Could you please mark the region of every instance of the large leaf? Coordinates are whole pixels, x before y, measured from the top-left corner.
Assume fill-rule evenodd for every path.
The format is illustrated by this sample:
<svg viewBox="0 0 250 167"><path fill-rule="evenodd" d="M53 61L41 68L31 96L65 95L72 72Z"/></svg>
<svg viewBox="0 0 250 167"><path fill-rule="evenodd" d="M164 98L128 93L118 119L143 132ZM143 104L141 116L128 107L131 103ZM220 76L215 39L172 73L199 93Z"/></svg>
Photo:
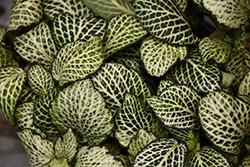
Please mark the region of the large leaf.
<svg viewBox="0 0 250 167"><path fill-rule="evenodd" d="M174 1L168 0L162 1L164 0L152 0L148 1L140 0L135 0L133 3L135 10L136 15L139 20L144 28L147 30L154 36L169 43L184 45L189 44L194 44L198 42L200 40L193 33L191 27L184 17L183 14L175 4Z"/></svg>
<svg viewBox="0 0 250 167"><path fill-rule="evenodd" d="M46 15L52 20L58 15L62 13L74 15L89 17L89 16L92 17L93 15L93 14L89 8L85 7L85 6L82 1L76 0L44 0L43 3L44 10L44 14Z"/></svg>
<svg viewBox="0 0 250 167"><path fill-rule="evenodd" d="M238 167L246 167L250 166L250 155L249 155L245 157L244 158Z"/></svg>
<svg viewBox="0 0 250 167"><path fill-rule="evenodd" d="M18 62L14 59L13 54L10 50L7 49L4 45L0 45L0 67L11 66L11 65L15 66L19 66Z"/></svg>
<svg viewBox="0 0 250 167"><path fill-rule="evenodd" d="M16 30L21 27L25 26L29 26L33 24L38 24L43 17L43 13L42 2L41 0L16 0L14 4L13 2L13 6L10 15L10 22L8 27L8 31Z"/></svg>
<svg viewBox="0 0 250 167"><path fill-rule="evenodd" d="M102 42L101 38L97 36L95 36L91 41L87 42L82 41L78 41L67 44L59 51L57 56L52 66L52 74L54 78L58 81L59 81L59 85L62 86L66 83L71 82L69 81L74 81L85 78L86 77L90 74L95 72L102 64L104 57L103 58Z"/></svg>
<svg viewBox="0 0 250 167"><path fill-rule="evenodd" d="M22 69L18 67L12 66L8 66L6 67L0 68L0 113L9 120L12 125L15 125L14 113L17 102L18 99L20 95L27 76L26 72Z"/></svg>
<svg viewBox="0 0 250 167"><path fill-rule="evenodd" d="M201 124L207 135L207 136L211 142L222 150L229 153L234 154L239 153L239 146L249 131L250 125L250 105L222 91L215 91L210 93L200 100L199 109L199 115Z"/></svg>
<svg viewBox="0 0 250 167"><path fill-rule="evenodd" d="M72 85L69 86L59 93L52 103L52 106L50 112L53 123L57 126L59 130L63 131L63 132L70 128L76 132L79 136L81 141L86 142L91 145L95 144L99 144L103 140L111 133L114 125L112 121L112 113L105 107L106 103L100 93L96 90L94 88L90 80L87 79L76 82Z"/></svg>
<svg viewBox="0 0 250 167"><path fill-rule="evenodd" d="M186 147L182 144L178 143L178 141L174 139L170 139L162 138L152 142L148 145L138 154L137 155L134 162L134 167L149 166L159 166L171 167L175 166L182 167L184 166L185 155L187 151Z"/></svg>
<svg viewBox="0 0 250 167"><path fill-rule="evenodd" d="M110 56L116 52L124 48L129 45L131 45L140 39L148 33L141 27L139 22L134 18L136 17L126 14L120 14L110 20L108 25L106 34L104 40L104 48L105 56L106 58Z"/></svg>
<svg viewBox="0 0 250 167"><path fill-rule="evenodd" d="M197 113L197 106L199 102L200 98L200 96L193 90L185 86L174 85L169 87L163 91L160 95L161 96L155 96L148 98L147 97L147 101L157 116L166 127L172 127L182 129L198 129L199 127L199 123Z"/></svg>
<svg viewBox="0 0 250 167"><path fill-rule="evenodd" d="M59 49L60 48L65 44L70 42L74 42L78 40L88 41L92 39L94 36L98 36L102 38L103 39L106 29L106 21L102 19L95 18L82 16L78 16L69 14L59 14L53 21L53 35L57 45Z"/></svg>
<svg viewBox="0 0 250 167"><path fill-rule="evenodd" d="M123 65L116 63L105 63L95 75L91 78L95 87L103 96L107 104L107 105L114 115L121 105L122 105L123 99L126 93L132 93L135 95L140 97L145 104L146 98L147 97L151 96L150 90L144 81L139 75L138 73L131 69L130 70L123 66Z"/></svg>
<svg viewBox="0 0 250 167"><path fill-rule="evenodd" d="M250 71L248 71L241 82L239 86L238 92L237 96L243 99L247 102L250 103L250 83L249 85L250 81Z"/></svg>
<svg viewBox="0 0 250 167"><path fill-rule="evenodd" d="M78 153L76 157L76 162L75 167L115 167L123 167L123 166L122 162L116 159L115 158L112 154L110 154L107 148L103 147L95 146L91 147L87 146L84 146L80 148Z"/></svg>
<svg viewBox="0 0 250 167"><path fill-rule="evenodd" d="M134 12L132 7L129 1L127 0L94 0L96 1L90 0L82 0L86 6L93 10L96 13L100 16L108 20L117 15L121 13L125 13L127 14L134 15Z"/></svg>
<svg viewBox="0 0 250 167"><path fill-rule="evenodd" d="M27 61L31 63L39 64L43 65L46 69L50 69L55 56L57 52L57 50L54 42L48 25L44 22L43 22L31 30L30 31L15 38L14 43L14 48L21 57Z"/></svg>
<svg viewBox="0 0 250 167"><path fill-rule="evenodd" d="M140 49L141 58L148 73L153 76L160 77L164 75L169 69L173 64L175 64L178 59L183 60L184 60L187 54L187 47L183 46L177 46L162 42L152 36L150 36L144 40Z"/></svg>

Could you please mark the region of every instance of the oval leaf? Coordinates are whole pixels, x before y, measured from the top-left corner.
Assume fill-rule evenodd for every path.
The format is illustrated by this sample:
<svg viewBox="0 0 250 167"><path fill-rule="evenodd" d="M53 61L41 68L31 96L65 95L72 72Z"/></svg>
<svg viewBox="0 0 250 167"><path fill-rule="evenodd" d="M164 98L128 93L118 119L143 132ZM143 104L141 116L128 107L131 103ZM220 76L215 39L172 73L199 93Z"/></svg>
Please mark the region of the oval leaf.
<svg viewBox="0 0 250 167"><path fill-rule="evenodd" d="M19 66L18 62L14 59L13 53L9 50L3 45L0 44L0 67L11 66L11 65L15 66Z"/></svg>
<svg viewBox="0 0 250 167"><path fill-rule="evenodd" d="M27 103L19 104L16 108L15 114L16 122L19 128L24 129L32 129L33 125L33 117L34 107L34 103L32 102Z"/></svg>
<svg viewBox="0 0 250 167"><path fill-rule="evenodd" d="M250 81L250 71L248 71L241 82L239 86L238 92L237 96L243 99L247 102L250 103L250 83L249 85Z"/></svg>

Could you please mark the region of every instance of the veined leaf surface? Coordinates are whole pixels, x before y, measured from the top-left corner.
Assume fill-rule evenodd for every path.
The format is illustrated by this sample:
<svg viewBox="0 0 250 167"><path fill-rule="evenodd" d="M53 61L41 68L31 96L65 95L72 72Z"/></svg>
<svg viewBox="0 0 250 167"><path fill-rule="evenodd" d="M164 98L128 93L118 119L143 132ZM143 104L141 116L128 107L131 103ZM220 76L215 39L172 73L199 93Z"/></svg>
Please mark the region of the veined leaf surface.
<svg viewBox="0 0 250 167"><path fill-rule="evenodd" d="M164 0L152 0L148 1L140 0L135 0L133 3L135 10L136 15L139 20L144 28L149 31L149 33L158 38L168 43L177 44L181 45L194 44L198 42L199 38L194 35L191 28L189 24L185 19L182 12L178 8L173 1L169 0L162 1Z"/></svg>
<svg viewBox="0 0 250 167"><path fill-rule="evenodd" d="M158 96L162 93L164 89L174 84L172 81L167 79L168 80L161 80L158 87L157 92L157 96Z"/></svg>
<svg viewBox="0 0 250 167"><path fill-rule="evenodd" d="M0 43L1 43L5 35L6 31L7 30L1 27L0 28Z"/></svg>
<svg viewBox="0 0 250 167"><path fill-rule="evenodd" d="M174 139L171 139L161 138L157 140L153 142L152 142L148 145L138 154L137 155L134 162L134 167L149 166L162 166L171 167L176 166L183 167L184 165L185 153L186 155L187 150L185 146L185 145L178 143L178 141Z"/></svg>
<svg viewBox="0 0 250 167"><path fill-rule="evenodd" d="M250 105L222 91L215 91L210 93L204 97L200 100L199 109L199 115L201 124L211 142L222 150L228 153L235 154L239 154L239 146L241 142L245 137L249 131L250 125Z"/></svg>
<svg viewBox="0 0 250 167"><path fill-rule="evenodd" d="M100 37L96 36L89 42L81 41L79 40L75 42L69 43L63 46L63 48L59 51L57 56L52 66L52 74L54 78L58 81L59 81L59 85L62 86L66 83L87 77L90 74L95 72L102 64L104 59L103 54L102 45L102 41Z"/></svg>
<svg viewBox="0 0 250 167"><path fill-rule="evenodd" d="M46 69L50 69L55 56L57 52L57 49L52 37L49 27L44 21L37 26L33 29L26 33L16 37L14 41L14 48L17 52L23 58L27 61L31 63L39 64L43 65Z"/></svg>
<svg viewBox="0 0 250 167"><path fill-rule="evenodd" d="M52 21L54 18L54 17L62 13L67 14L76 15L78 16L93 17L93 14L91 10L84 5L82 1L76 0L44 0L43 3L44 10L44 14L47 15Z"/></svg>
<svg viewBox="0 0 250 167"><path fill-rule="evenodd" d="M96 1L90 0L82 0L86 6L93 10L96 13L100 16L107 20L109 20L113 17L121 13L130 14L130 15L134 15L134 11L129 1L127 0L94 0Z"/></svg>
<svg viewBox="0 0 250 167"><path fill-rule="evenodd" d="M120 14L111 19L109 22L104 40L104 48L105 58L109 57L110 56L116 52L124 48L129 45L133 44L147 34L147 31L146 31L141 27L139 22L137 21L135 17L127 14Z"/></svg>
<svg viewBox="0 0 250 167"><path fill-rule="evenodd" d="M172 127L182 129L198 129L199 127L199 123L197 113L197 108L200 98L200 96L193 90L185 86L174 85L169 87L162 92L159 97L155 96L147 98L147 101L157 116L166 127Z"/></svg>
<svg viewBox="0 0 250 167"><path fill-rule="evenodd" d="M106 21L102 19L95 18L82 16L79 16L67 14L59 14L53 21L53 35L58 48L61 48L64 44L77 41L77 40L90 41L94 36L98 36L102 38L103 39L106 29Z"/></svg>
<svg viewBox="0 0 250 167"><path fill-rule="evenodd" d="M248 71L241 82L238 89L238 92L237 96L243 99L247 102L250 103L250 83L249 85L250 81L250 71Z"/></svg>
<svg viewBox="0 0 250 167"><path fill-rule="evenodd" d="M148 73L153 76L160 77L164 75L169 69L178 59L183 60L184 60L187 55L187 47L183 46L177 46L166 43L160 41L156 38L152 36L150 36L144 40L140 49L141 58Z"/></svg>
<svg viewBox="0 0 250 167"><path fill-rule="evenodd" d="M34 107L34 103L32 102L28 102L30 103L24 103L20 104L16 107L15 114L16 122L19 128L24 129L31 129L33 126L33 117Z"/></svg>
<svg viewBox="0 0 250 167"><path fill-rule="evenodd" d="M26 72L22 69L18 67L12 66L8 66L6 67L0 68L0 113L9 120L12 125L15 125L14 113L17 102L18 99L20 95L27 76Z"/></svg>
<svg viewBox="0 0 250 167"><path fill-rule="evenodd" d="M11 65L15 66L19 66L18 62L14 59L13 54L10 50L8 50L5 46L0 44L0 67L11 66ZM0 42L1 44L1 40L0 38Z"/></svg>
<svg viewBox="0 0 250 167"><path fill-rule="evenodd" d="M26 86L24 86L21 94L19 99L19 103L21 104L23 103L35 101L36 97L36 94L32 91L30 87Z"/></svg>
<svg viewBox="0 0 250 167"><path fill-rule="evenodd" d="M176 0L176 5L181 11L182 12L184 13L188 4L188 0Z"/></svg>
<svg viewBox="0 0 250 167"><path fill-rule="evenodd" d="M107 104L107 105L114 115L116 112L120 107L122 105L123 99L126 93L131 93L141 98L144 103L146 102L146 97L147 97L151 96L150 90L144 81L139 75L138 73L131 69L128 69L122 65L117 63L105 63L99 70L95 75L91 78L95 87L103 96Z"/></svg>
<svg viewBox="0 0 250 167"><path fill-rule="evenodd" d="M250 155L249 155L245 157L242 161L238 167L246 167L250 166Z"/></svg>
<svg viewBox="0 0 250 167"><path fill-rule="evenodd" d="M96 90L94 88L90 80L86 79L74 83L74 84L69 86L59 93L52 103L50 112L53 124L54 124L64 133L69 127L76 132L81 138L79 140L86 142L90 145L98 144L103 141L98 139L100 138L104 141L111 132L114 125L112 121L112 115L111 111L105 108L106 103L100 93Z"/></svg>

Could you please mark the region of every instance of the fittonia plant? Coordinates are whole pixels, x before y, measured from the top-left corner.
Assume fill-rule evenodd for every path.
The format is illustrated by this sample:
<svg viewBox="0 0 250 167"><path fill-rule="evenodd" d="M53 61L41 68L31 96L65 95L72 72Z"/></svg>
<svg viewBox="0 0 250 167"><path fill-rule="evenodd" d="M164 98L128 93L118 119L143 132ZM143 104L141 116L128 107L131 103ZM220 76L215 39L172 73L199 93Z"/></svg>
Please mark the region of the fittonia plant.
<svg viewBox="0 0 250 167"><path fill-rule="evenodd" d="M250 52L245 46L250 40L249 18L250 8L250 0L102 0L14 0L8 30L0 28L0 113L14 125L19 127L17 133L28 155L31 166L71 167L100 166L128 166L209 167L227 166L248 167L250 162ZM204 24L203 15L208 15L219 29L207 35L203 35Z"/></svg>

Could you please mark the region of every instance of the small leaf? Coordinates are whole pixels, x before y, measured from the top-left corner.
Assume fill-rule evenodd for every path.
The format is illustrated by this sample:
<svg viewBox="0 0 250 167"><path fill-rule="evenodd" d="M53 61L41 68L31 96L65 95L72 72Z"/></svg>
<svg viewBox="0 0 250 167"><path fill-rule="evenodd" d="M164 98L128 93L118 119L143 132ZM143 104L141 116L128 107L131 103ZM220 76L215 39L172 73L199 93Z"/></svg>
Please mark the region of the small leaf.
<svg viewBox="0 0 250 167"><path fill-rule="evenodd" d="M232 83L235 79L236 78L235 75L227 72L222 72L224 71L221 72L222 76L221 87L224 88L228 88Z"/></svg>
<svg viewBox="0 0 250 167"><path fill-rule="evenodd" d="M75 167L115 167L123 167L123 166L122 162L116 159L115 158L113 155L108 152L107 148L98 146L88 147L90 146L84 146L80 148L78 153L76 157L76 162Z"/></svg>
<svg viewBox="0 0 250 167"><path fill-rule="evenodd" d="M164 75L169 69L173 64L175 64L178 59L183 60L184 60L187 54L187 47L183 46L177 46L166 43L160 41L156 38L155 38L151 36L144 40L140 48L141 59L148 73L152 76L160 77Z"/></svg>
<svg viewBox="0 0 250 167"><path fill-rule="evenodd" d="M130 68L133 69L139 73L141 73L141 69L142 69L141 63L133 59L131 59L123 57L114 57L115 61L118 63L122 64L130 69Z"/></svg>
<svg viewBox="0 0 250 167"><path fill-rule="evenodd" d="M14 65L12 66L19 66L19 63L14 59L13 54L10 50L7 49L4 45L0 45L0 67L10 66Z"/></svg>
<svg viewBox="0 0 250 167"><path fill-rule="evenodd" d="M27 76L25 71L22 69L18 67L12 66L8 66L6 67L0 68L0 113L9 120L12 125L15 125L14 113L17 102L18 99L20 95Z"/></svg>
<svg viewBox="0 0 250 167"><path fill-rule="evenodd" d="M34 102L36 98L36 94L32 91L30 87L26 86L24 86L22 92L20 96L19 101L20 104L28 102Z"/></svg>
<svg viewBox="0 0 250 167"><path fill-rule="evenodd" d="M134 12L132 7L129 1L127 0L94 0L96 1L90 0L82 0L86 6L93 10L96 13L100 16L107 20L109 20L113 17L121 13L125 13L127 14L134 15Z"/></svg>
<svg viewBox="0 0 250 167"><path fill-rule="evenodd" d="M159 96L163 91L165 89L170 86L174 84L171 80L161 80L158 87L157 92L157 96Z"/></svg>
<svg viewBox="0 0 250 167"><path fill-rule="evenodd" d="M207 136L211 142L222 150L228 153L235 154L239 154L239 146L240 144L247 134L250 127L250 105L222 91L215 91L210 93L204 97L200 100L199 109L199 115L201 124L207 135Z"/></svg>
<svg viewBox="0 0 250 167"><path fill-rule="evenodd" d="M136 17L126 14L121 14L116 16L110 20L108 25L106 34L104 40L104 48L105 58L107 58L116 52L124 48L129 45L131 45L136 42L148 33L141 27L139 22L134 18Z"/></svg>
<svg viewBox="0 0 250 167"><path fill-rule="evenodd" d="M19 128L24 129L31 129L33 126L33 117L34 107L34 103L32 102L27 103L20 104L16 107L15 114L16 122Z"/></svg>
<svg viewBox="0 0 250 167"><path fill-rule="evenodd" d="M1 27L0 28L0 43L1 43L6 33L6 29L5 29Z"/></svg>
<svg viewBox="0 0 250 167"><path fill-rule="evenodd" d="M237 96L243 99L247 102L250 103L250 83L249 85L250 81L250 71L248 71L241 82L239 86Z"/></svg>
<svg viewBox="0 0 250 167"><path fill-rule="evenodd" d="M164 1L160 0L152 0L148 1L140 0L135 0L133 3L135 10L136 15L139 20L144 28L153 36L162 40L168 43L177 44L181 45L194 44L198 42L199 38L194 35L190 26L183 16L183 14L174 3L173 1L168 0Z"/></svg>
<svg viewBox="0 0 250 167"><path fill-rule="evenodd" d="M176 6L183 12L185 12L186 9L188 4L188 0L175 0L176 2Z"/></svg>
<svg viewBox="0 0 250 167"><path fill-rule="evenodd" d="M29 26L33 24L38 24L43 17L43 13L42 2L41 0L16 0L14 4L13 2L13 6L10 15L10 20L9 25L7 30L9 31L16 30L21 27L26 26L24 27Z"/></svg>
<svg viewBox="0 0 250 167"><path fill-rule="evenodd" d="M90 41L88 42L81 41L77 41L72 43L67 44L59 51L57 56L52 66L52 74L54 78L58 81L59 81L59 85L62 86L66 83L77 80L82 79L95 72L102 64L104 59L103 57L102 42L100 37L96 36Z"/></svg>
<svg viewBox="0 0 250 167"><path fill-rule="evenodd" d="M247 156L243 159L238 167L249 167L250 165L250 155Z"/></svg>
<svg viewBox="0 0 250 167"><path fill-rule="evenodd" d="M33 92L39 96L45 95L46 94L51 90L54 88L54 84L52 76L49 71L48 71L41 66L39 65L34 65L30 67L28 71L28 81L31 88Z"/></svg>
<svg viewBox="0 0 250 167"><path fill-rule="evenodd" d="M238 37L234 40L234 46L235 46L237 50L241 50L245 49L247 41L248 35L245 31L242 31Z"/></svg>
<svg viewBox="0 0 250 167"><path fill-rule="evenodd" d="M184 161L187 150L184 144L179 144L177 140L173 139L172 139L161 138L157 140L153 142L152 142L143 149L136 157L133 165L134 167L149 166L165 166L170 167L177 166L181 167L184 166Z"/></svg>
<svg viewBox="0 0 250 167"><path fill-rule="evenodd" d="M54 159L49 162L49 167L70 167L67 161L67 159Z"/></svg>

